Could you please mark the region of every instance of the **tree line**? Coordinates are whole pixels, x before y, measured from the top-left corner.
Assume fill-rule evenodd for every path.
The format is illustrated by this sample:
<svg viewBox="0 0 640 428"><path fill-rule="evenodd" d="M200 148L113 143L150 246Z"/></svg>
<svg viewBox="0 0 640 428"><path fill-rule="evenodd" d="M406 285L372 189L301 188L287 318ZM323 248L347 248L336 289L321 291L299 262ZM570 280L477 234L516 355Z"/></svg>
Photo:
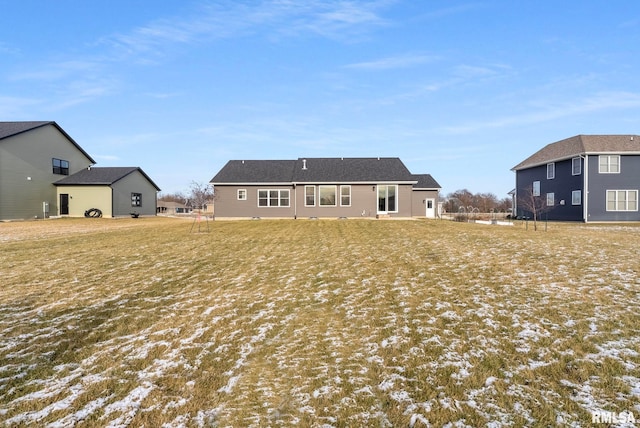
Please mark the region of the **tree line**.
<svg viewBox="0 0 640 428"><path fill-rule="evenodd" d="M481 213L499 212L506 213L510 213L512 209L512 198L506 197L501 199L492 193L473 193L466 189L462 189L448 194L443 203L443 207L446 212L453 213L464 211L476 210Z"/></svg>

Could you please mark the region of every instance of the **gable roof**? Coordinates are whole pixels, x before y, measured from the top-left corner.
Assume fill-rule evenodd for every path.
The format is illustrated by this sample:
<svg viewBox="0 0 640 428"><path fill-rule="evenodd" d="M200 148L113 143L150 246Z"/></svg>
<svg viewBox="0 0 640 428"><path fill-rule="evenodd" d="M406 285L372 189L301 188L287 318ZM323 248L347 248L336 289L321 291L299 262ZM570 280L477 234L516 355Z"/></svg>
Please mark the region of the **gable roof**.
<svg viewBox="0 0 640 428"><path fill-rule="evenodd" d="M549 144L511 169L515 171L575 157L581 155L614 153L618 154L623 153L631 153L640 154L640 136L636 135L579 135Z"/></svg>
<svg viewBox="0 0 640 428"><path fill-rule="evenodd" d="M160 189L140 167L92 167L80 171L55 182L54 185L105 185L109 186L138 170L159 192Z"/></svg>
<svg viewBox="0 0 640 428"><path fill-rule="evenodd" d="M237 184L264 183L277 184L306 183L389 182L403 182L414 183L418 180L409 171L399 158L300 158L296 160L233 160L228 162L214 177L210 182L214 184Z"/></svg>
<svg viewBox="0 0 640 428"><path fill-rule="evenodd" d="M429 174L417 174L412 176L417 180L417 183L413 185L413 189L426 189L430 190L435 189L440 189L441 187L437 181Z"/></svg>
<svg viewBox="0 0 640 428"><path fill-rule="evenodd" d="M39 128L45 126L52 125L70 141L92 164L96 163L94 159L76 142L54 121L21 121L17 122L0 122L0 140Z"/></svg>
<svg viewBox="0 0 640 428"><path fill-rule="evenodd" d="M212 178L211 183L226 184L268 183L273 184L280 183L278 184L290 183L293 172L295 161L291 160L231 160Z"/></svg>
<svg viewBox="0 0 640 428"><path fill-rule="evenodd" d="M296 183L334 183L339 182L343 183L356 182L415 182L414 177L399 158L299 158L296 162L292 181Z"/></svg>

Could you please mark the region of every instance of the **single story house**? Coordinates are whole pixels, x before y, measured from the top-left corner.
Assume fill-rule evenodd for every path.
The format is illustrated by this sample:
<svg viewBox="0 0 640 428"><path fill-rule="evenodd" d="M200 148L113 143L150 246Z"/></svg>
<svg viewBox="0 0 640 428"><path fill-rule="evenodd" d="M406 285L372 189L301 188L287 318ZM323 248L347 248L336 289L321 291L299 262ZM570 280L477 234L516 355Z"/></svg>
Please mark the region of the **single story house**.
<svg viewBox="0 0 640 428"><path fill-rule="evenodd" d="M539 200L545 218L552 220L611 222L626 221L640 221L640 213L638 203L638 194L640 187L640 135L579 135L549 144L512 168L516 175L515 199L516 203L514 210L517 216L531 217L530 201Z"/></svg>
<svg viewBox="0 0 640 428"><path fill-rule="evenodd" d="M434 218L439 214L437 210L440 186L429 174L413 175L399 158L300 158L296 160L230 160L210 181L215 190L215 215L219 218L311 218L398 217L421 217Z"/></svg>
<svg viewBox="0 0 640 428"><path fill-rule="evenodd" d="M157 209L157 192L161 190L140 167L89 167L74 174L57 181L53 184L57 187L60 214L75 217L84 216L85 211L94 208L99 209L104 217L128 216L132 214L146 216L156 215Z"/></svg>
<svg viewBox="0 0 640 428"><path fill-rule="evenodd" d="M164 215L179 215L190 214L192 211L192 209L183 203L172 201L168 201L158 200L157 205L157 213Z"/></svg>

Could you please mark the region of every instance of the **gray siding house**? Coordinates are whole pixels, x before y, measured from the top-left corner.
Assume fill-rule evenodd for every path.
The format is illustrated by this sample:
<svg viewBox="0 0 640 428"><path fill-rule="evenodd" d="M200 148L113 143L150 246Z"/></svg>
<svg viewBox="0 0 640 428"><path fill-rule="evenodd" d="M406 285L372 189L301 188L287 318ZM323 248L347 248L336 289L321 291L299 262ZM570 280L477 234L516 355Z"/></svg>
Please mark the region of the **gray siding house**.
<svg viewBox="0 0 640 428"><path fill-rule="evenodd" d="M90 167L55 182L57 189L58 200L63 201L61 205L61 215L67 215L71 217L82 217L85 211L94 208L101 210L103 217L110 217L127 216L132 214L146 216L157 215L157 192L161 190L140 167Z"/></svg>
<svg viewBox="0 0 640 428"><path fill-rule="evenodd" d="M530 217L531 213L523 202L523 196L532 194L543 201L545 212L543 217L554 220L581 221L585 222L624 221L640 221L640 212L638 208L638 194L640 187L640 135L579 135L547 145L511 169L516 173L515 203L515 215Z"/></svg>
<svg viewBox="0 0 640 428"><path fill-rule="evenodd" d="M215 189L215 215L219 218L321 218L390 217L436 217L440 185L428 174L412 175L399 158L300 158L296 160L231 160L212 178L211 183Z"/></svg>
<svg viewBox="0 0 640 428"><path fill-rule="evenodd" d="M96 162L56 123L51 121L40 121L38 122L0 122L0 220L39 218L57 214L59 210L59 203L54 183L62 178L87 168Z"/></svg>

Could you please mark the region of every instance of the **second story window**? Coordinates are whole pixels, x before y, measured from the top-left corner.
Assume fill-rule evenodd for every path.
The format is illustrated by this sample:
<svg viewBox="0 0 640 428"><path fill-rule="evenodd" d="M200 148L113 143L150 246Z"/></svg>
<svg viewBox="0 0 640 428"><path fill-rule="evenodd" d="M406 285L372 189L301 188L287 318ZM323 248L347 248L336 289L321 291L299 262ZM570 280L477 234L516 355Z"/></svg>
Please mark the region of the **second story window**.
<svg viewBox="0 0 640 428"><path fill-rule="evenodd" d="M620 155L599 155L599 173L620 173Z"/></svg>
<svg viewBox="0 0 640 428"><path fill-rule="evenodd" d="M572 159L572 175L581 175L581 168L582 166L580 157L576 157Z"/></svg>
<svg viewBox="0 0 640 428"><path fill-rule="evenodd" d="M54 158L52 159L53 173L56 174L65 175L69 175L69 162L65 160Z"/></svg>
<svg viewBox="0 0 640 428"><path fill-rule="evenodd" d="M547 164L547 179L554 179L555 177L555 163L552 162Z"/></svg>

